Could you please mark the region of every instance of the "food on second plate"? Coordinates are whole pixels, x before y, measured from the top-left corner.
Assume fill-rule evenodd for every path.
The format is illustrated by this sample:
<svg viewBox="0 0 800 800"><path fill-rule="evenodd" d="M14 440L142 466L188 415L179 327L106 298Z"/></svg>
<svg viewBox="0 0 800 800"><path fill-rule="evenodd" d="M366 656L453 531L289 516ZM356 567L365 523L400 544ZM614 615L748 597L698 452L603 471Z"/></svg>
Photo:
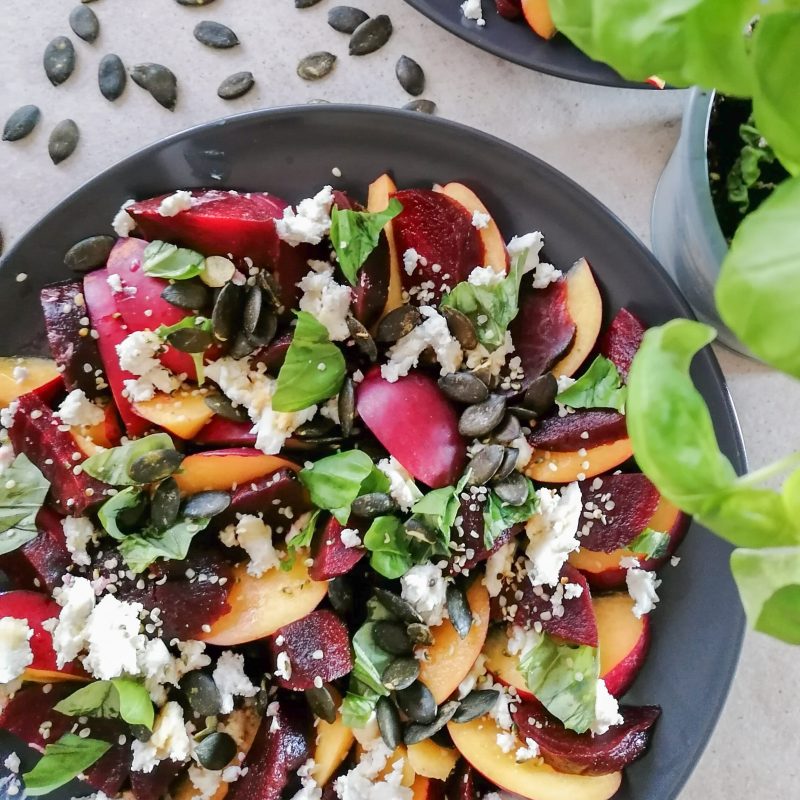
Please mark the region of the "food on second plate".
<svg viewBox="0 0 800 800"><path fill-rule="evenodd" d="M497 14L509 20L523 19L537 35L545 39L551 39L557 31L552 19L548 0L494 0ZM464 0L461 4L462 13L466 19L472 20L482 27L486 24L482 7L481 0Z"/></svg>

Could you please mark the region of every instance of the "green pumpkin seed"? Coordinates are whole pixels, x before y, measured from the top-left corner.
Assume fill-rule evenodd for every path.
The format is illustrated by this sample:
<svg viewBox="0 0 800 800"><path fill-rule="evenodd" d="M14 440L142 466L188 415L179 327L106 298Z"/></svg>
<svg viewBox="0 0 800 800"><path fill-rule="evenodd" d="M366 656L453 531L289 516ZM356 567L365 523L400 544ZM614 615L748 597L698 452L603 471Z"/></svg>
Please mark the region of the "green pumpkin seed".
<svg viewBox="0 0 800 800"><path fill-rule="evenodd" d="M177 520L181 502L180 488L174 478L169 477L158 485L151 498L150 515L151 522L157 530L163 530L171 526Z"/></svg>
<svg viewBox="0 0 800 800"><path fill-rule="evenodd" d="M433 637L429 627L423 623L410 623L406 629L409 637L415 644L428 645L433 644Z"/></svg>
<svg viewBox="0 0 800 800"><path fill-rule="evenodd" d="M260 288L254 285L247 289L245 299L243 313L243 328L246 333L251 334L254 332L258 323L262 308L262 293Z"/></svg>
<svg viewBox="0 0 800 800"><path fill-rule="evenodd" d="M434 102L426 99L416 99L409 102L402 106L403 110L407 110L422 113L434 115L436 112L437 107Z"/></svg>
<svg viewBox="0 0 800 800"><path fill-rule="evenodd" d="M393 31L391 20L387 15L381 14L363 21L352 33L349 44L349 54L353 56L362 56L375 52L386 44L389 40Z"/></svg>
<svg viewBox="0 0 800 800"><path fill-rule="evenodd" d="M335 65L337 58L334 54L326 51L318 51L308 55L300 60L297 69L297 73L300 78L309 81L319 80L325 77L331 72Z"/></svg>
<svg viewBox="0 0 800 800"><path fill-rule="evenodd" d="M475 327L469 317L459 310L452 306L443 306L440 311L445 318L449 329L454 338L456 339L464 350L471 350L477 347L479 342Z"/></svg>
<svg viewBox="0 0 800 800"><path fill-rule="evenodd" d="M468 407L462 414L459 421L459 433L468 438L478 438L488 434L502 421L506 407L506 398L500 395L490 395L488 399L480 403Z"/></svg>
<svg viewBox="0 0 800 800"><path fill-rule="evenodd" d="M224 79L221 83L217 91L218 96L222 99L227 100L237 99L245 95L251 90L255 83L252 72L248 71L242 71L233 74Z"/></svg>
<svg viewBox="0 0 800 800"><path fill-rule="evenodd" d="M397 504L393 498L388 494L380 492L373 492L361 496L355 499L351 506L351 511L355 516L370 519L390 513L397 509Z"/></svg>
<svg viewBox="0 0 800 800"><path fill-rule="evenodd" d="M321 1L319 0L294 0L294 4L296 9L304 9L312 7Z"/></svg>
<svg viewBox="0 0 800 800"><path fill-rule="evenodd" d="M416 307L406 304L394 309L383 317L378 324L375 336L375 341L383 343L393 343L409 333L422 322L422 316Z"/></svg>
<svg viewBox="0 0 800 800"><path fill-rule="evenodd" d="M147 484L162 480L173 474L179 467L183 458L181 453L173 449L161 449L148 452L137 458L130 466L128 472L129 477L137 484Z"/></svg>
<svg viewBox="0 0 800 800"><path fill-rule="evenodd" d="M349 333L360 351L371 363L375 363L378 357L378 353L376 344L366 327L358 320L353 315L349 314L346 320Z"/></svg>
<svg viewBox="0 0 800 800"><path fill-rule="evenodd" d="M115 54L107 54L101 60L98 67L98 83L101 94L108 100L112 102L119 98L122 95L127 84L127 75L124 64L119 56Z"/></svg>
<svg viewBox="0 0 800 800"><path fill-rule="evenodd" d="M312 687L304 691L305 696L310 708L315 716L329 723L333 723L337 715L337 709L336 704L328 688L324 685L321 687Z"/></svg>
<svg viewBox="0 0 800 800"><path fill-rule="evenodd" d="M439 387L448 398L461 403L473 404L485 401L488 397L489 392L485 383L473 373L461 371L443 376L438 380Z"/></svg>
<svg viewBox="0 0 800 800"><path fill-rule="evenodd" d="M100 29L99 21L93 10L84 5L78 5L72 11L69 16L69 24L73 31L78 37L87 42L92 43L97 39Z"/></svg>
<svg viewBox="0 0 800 800"><path fill-rule="evenodd" d="M403 657L395 660L389 664L383 672L381 679L384 686L391 690L401 690L406 688L412 684L419 676L420 670L420 662L414 658Z"/></svg>
<svg viewBox="0 0 800 800"><path fill-rule="evenodd" d="M152 732L147 726L135 724L130 726L130 730L132 735L137 741L146 742L151 738Z"/></svg>
<svg viewBox="0 0 800 800"><path fill-rule="evenodd" d="M519 472L512 472L507 478L500 482L495 483L493 487L495 492L502 501L513 506L519 506L526 502L528 495L528 482L525 476Z"/></svg>
<svg viewBox="0 0 800 800"><path fill-rule="evenodd" d="M207 491L194 494L186 500L183 509L183 516L189 519L195 519L210 518L222 513L229 507L231 500L230 496L227 492L219 491Z"/></svg>
<svg viewBox="0 0 800 800"><path fill-rule="evenodd" d="M234 405L228 398L223 395L215 394L205 395L204 400L207 406L213 410L217 415L231 421L238 422L248 422L250 418L245 407L238 405Z"/></svg>
<svg viewBox="0 0 800 800"><path fill-rule="evenodd" d="M212 288L221 288L236 275L236 268L233 262L229 259L223 256L212 256L205 259L203 269L199 277L208 286Z"/></svg>
<svg viewBox="0 0 800 800"><path fill-rule="evenodd" d="M148 62L135 65L130 72L132 80L139 86L149 92L158 103L168 110L173 111L177 102L177 78L171 70L163 65L156 63Z"/></svg>
<svg viewBox="0 0 800 800"><path fill-rule="evenodd" d="M448 584L446 592L446 599L449 619L461 639L463 639L468 635L473 623L473 617L465 592L459 587L454 584Z"/></svg>
<svg viewBox="0 0 800 800"><path fill-rule="evenodd" d="M244 297L243 288L229 281L220 290L212 311L212 324L214 333L217 339L224 342L234 338L240 325Z"/></svg>
<svg viewBox="0 0 800 800"><path fill-rule="evenodd" d="M469 462L470 475L468 483L475 486L485 486L497 472L503 462L505 450L501 445L496 444L492 444L482 448Z"/></svg>
<svg viewBox="0 0 800 800"><path fill-rule="evenodd" d="M352 586L346 577L341 576L333 579L328 582L328 599L334 609L340 616L344 616L348 614L352 611L354 602Z"/></svg>
<svg viewBox="0 0 800 800"><path fill-rule="evenodd" d="M199 763L208 770L220 770L225 768L237 754L238 747L234 739L228 734L217 730L205 737L195 748L195 755Z"/></svg>
<svg viewBox="0 0 800 800"><path fill-rule="evenodd" d="M183 280L167 285L161 294L162 298L174 306L188 310L196 311L208 306L211 300L211 291L199 280Z"/></svg>
<svg viewBox="0 0 800 800"><path fill-rule="evenodd" d="M180 681L180 689L193 712L200 717L208 717L215 716L220 713L221 701L219 691L211 675L207 672L196 670L186 674Z"/></svg>
<svg viewBox="0 0 800 800"><path fill-rule="evenodd" d="M353 432L356 411L355 404L355 392L353 380L347 377L343 383L338 396L337 404L341 430L344 437L349 437Z"/></svg>
<svg viewBox="0 0 800 800"><path fill-rule="evenodd" d="M239 45L239 39L233 30L227 26L215 21L206 20L198 23L194 28L193 35L197 41L211 48L218 49L228 49Z"/></svg>
<svg viewBox="0 0 800 800"><path fill-rule="evenodd" d="M336 6L328 11L328 24L335 30L342 33L351 34L364 22L369 19L369 15L361 9L349 6Z"/></svg>
<svg viewBox="0 0 800 800"><path fill-rule="evenodd" d="M308 439L313 440L324 436L330 433L336 424L329 418L318 415L313 419L306 423L304 423L294 430L294 435L301 439Z"/></svg>
<svg viewBox="0 0 800 800"><path fill-rule="evenodd" d="M475 690L466 696L461 702L452 719L455 723L466 723L486 714L493 708L496 703L499 696L499 691L495 690Z"/></svg>
<svg viewBox="0 0 800 800"><path fill-rule="evenodd" d="M273 311L279 314L283 313L284 309L281 299L281 288L279 283L275 277L269 272L265 270L261 270L257 277L257 283L261 288Z"/></svg>
<svg viewBox="0 0 800 800"><path fill-rule="evenodd" d="M416 744L431 737L444 728L444 727L453 717L458 710L460 703L457 701L449 701L440 707L433 722L426 724L411 724L407 726L404 732L403 740L406 745Z"/></svg>
<svg viewBox="0 0 800 800"><path fill-rule="evenodd" d="M498 482L506 479L515 469L519 454L518 449L513 447L505 447L504 452L503 461L492 479Z"/></svg>
<svg viewBox="0 0 800 800"><path fill-rule="evenodd" d="M236 336L230 350L230 357L237 359L242 359L252 354L258 349L258 345L248 336L244 333L240 332Z"/></svg>
<svg viewBox="0 0 800 800"><path fill-rule="evenodd" d="M199 327L177 329L167 337L167 342L181 352L192 353L202 353L213 343L213 337L211 333Z"/></svg>
<svg viewBox="0 0 800 800"><path fill-rule="evenodd" d="M514 416L507 413L501 422L490 434L492 441L504 445L508 445L521 435L521 425L518 419Z"/></svg>
<svg viewBox="0 0 800 800"><path fill-rule="evenodd" d="M507 410L523 422L528 422L534 419L538 416L536 412L521 406L509 406Z"/></svg>
<svg viewBox="0 0 800 800"><path fill-rule="evenodd" d="M558 385L556 379L552 374L548 372L534 380L525 392L522 401L522 405L533 412L538 416L542 416L550 410L555 402L555 398L558 392Z"/></svg>
<svg viewBox="0 0 800 800"><path fill-rule="evenodd" d="M53 164L58 164L70 157L77 147L80 137L80 132L76 123L69 118L58 123L53 130L50 136L48 144L48 151Z"/></svg>
<svg viewBox="0 0 800 800"><path fill-rule="evenodd" d="M399 656L410 655L413 651L413 644L406 631L405 626L397 622L385 620L380 620L374 623L372 630L372 635L376 645L388 653Z"/></svg>
<svg viewBox="0 0 800 800"><path fill-rule="evenodd" d="M62 84L71 76L75 68L76 58L74 47L70 39L64 36L60 36L53 39L46 47L43 60L45 72L51 83L55 86Z"/></svg>
<svg viewBox="0 0 800 800"><path fill-rule="evenodd" d="M408 56L402 55L396 65L396 76L403 89L410 94L415 97L423 93L425 86L425 77L424 72L419 64Z"/></svg>
<svg viewBox="0 0 800 800"><path fill-rule="evenodd" d="M2 138L3 141L17 141L26 137L34 130L40 119L41 115L40 109L34 105L24 105L13 112L6 122L4 128Z"/></svg>
<svg viewBox="0 0 800 800"><path fill-rule="evenodd" d="M408 687L396 693L397 704L410 720L421 725L429 725L437 719L437 705L431 692L422 682L416 681Z"/></svg>
<svg viewBox="0 0 800 800"><path fill-rule="evenodd" d="M397 709L390 699L386 697L380 697L377 702L376 707L376 716L378 727L384 742L389 749L393 751L402 743L402 723Z"/></svg>
<svg viewBox="0 0 800 800"><path fill-rule="evenodd" d="M423 620L413 607L406 601L394 593L377 587L374 591L374 595L380 604L395 617L401 621L409 624L416 623L422 624Z"/></svg>
<svg viewBox="0 0 800 800"><path fill-rule="evenodd" d="M73 245L64 256L64 264L73 271L83 273L105 265L116 240L113 236L103 235L97 235L82 240Z"/></svg>

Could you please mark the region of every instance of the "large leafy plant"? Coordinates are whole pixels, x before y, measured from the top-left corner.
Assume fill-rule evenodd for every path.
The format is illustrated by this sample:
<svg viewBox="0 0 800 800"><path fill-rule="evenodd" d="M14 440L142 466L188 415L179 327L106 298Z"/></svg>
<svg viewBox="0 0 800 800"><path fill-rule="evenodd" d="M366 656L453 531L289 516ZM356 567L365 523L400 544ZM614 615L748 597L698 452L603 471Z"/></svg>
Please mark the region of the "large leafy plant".
<svg viewBox="0 0 800 800"><path fill-rule="evenodd" d="M636 80L655 73L674 86L700 85L733 96L752 99L755 124L790 175L765 202L742 222L733 239L716 287L716 301L721 318L758 357L793 377L800 378L800 105L797 86L800 45L800 0L549 0L557 27L591 56L611 64L626 77ZM800 645L800 454L793 454L749 475L739 476L719 448L708 408L688 374L693 355L716 337L711 327L687 320L676 320L648 332L631 369L627 402L628 425L638 463L665 496L737 547L730 562L749 620L757 629L788 642ZM781 490L766 487L767 480L786 474Z"/></svg>

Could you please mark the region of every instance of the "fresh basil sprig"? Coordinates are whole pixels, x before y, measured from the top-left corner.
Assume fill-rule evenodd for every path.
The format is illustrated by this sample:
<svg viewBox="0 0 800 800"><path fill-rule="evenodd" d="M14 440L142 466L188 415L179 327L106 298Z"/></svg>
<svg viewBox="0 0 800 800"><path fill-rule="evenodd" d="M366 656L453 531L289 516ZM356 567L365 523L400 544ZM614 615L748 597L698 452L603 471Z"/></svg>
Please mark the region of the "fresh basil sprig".
<svg viewBox="0 0 800 800"><path fill-rule="evenodd" d="M568 407L585 409L594 408L613 408L621 413L625 413L625 406L627 395L627 389L623 384L619 371L613 362L603 356L597 356L583 375L567 388L557 394L557 402Z"/></svg>
<svg viewBox="0 0 800 800"><path fill-rule="evenodd" d="M467 470L456 485L441 488L430 491L414 504L412 508L413 514L421 518L430 529L439 533L445 554L449 551L451 532L460 508L460 495L469 479L470 470Z"/></svg>
<svg viewBox="0 0 800 800"><path fill-rule="evenodd" d="M127 487L113 495L101 505L98 511L98 518L103 529L114 539L121 540L127 535L120 529L117 521L120 514L126 510L137 506L142 497L142 491L135 487Z"/></svg>
<svg viewBox="0 0 800 800"><path fill-rule="evenodd" d="M170 336L177 331L187 329L197 329L208 335L206 347L212 343L213 325L212 320L201 316L191 315L170 326L160 325L155 332L164 342L169 342ZM191 357L194 363L197 383L202 386L205 380L204 361L205 348L200 351L190 352L186 350L181 350Z"/></svg>
<svg viewBox="0 0 800 800"><path fill-rule="evenodd" d="M317 509L310 513L309 517L305 524L299 533L286 542L287 552L286 557L281 562L280 566L283 571L289 571L294 567L297 551L306 548L310 548L312 543L321 511Z"/></svg>
<svg viewBox="0 0 800 800"><path fill-rule="evenodd" d="M35 520L49 490L51 484L24 453L20 453L7 468L0 479L0 555L13 551L35 538L38 533Z"/></svg>
<svg viewBox="0 0 800 800"><path fill-rule="evenodd" d="M200 518L188 520L180 520L168 528L160 531L149 528L139 533L129 535L121 540L118 548L129 569L138 574L142 572L160 557L166 560L182 560L186 558L192 541L196 535L208 526L211 518Z"/></svg>
<svg viewBox="0 0 800 800"><path fill-rule="evenodd" d="M114 486L126 486L135 485L135 481L129 476L129 470L132 464L140 457L153 450L175 449L171 437L165 433L156 433L131 442L96 453L85 460L82 464L83 471L92 477Z"/></svg>
<svg viewBox="0 0 800 800"><path fill-rule="evenodd" d="M378 573L389 579L397 579L406 574L417 561L411 553L415 543L407 534L401 520L395 516L381 516L374 519L365 534L363 540L364 547L370 552L370 566Z"/></svg>
<svg viewBox="0 0 800 800"><path fill-rule="evenodd" d="M94 764L110 749L111 743L89 738L82 738L71 733L66 733L56 742L45 747L44 754L32 770L22 775L27 796L38 796L45 795L69 782Z"/></svg>
<svg viewBox="0 0 800 800"><path fill-rule="evenodd" d="M187 280L198 276L203 272L205 259L200 253L186 248L179 248L175 245L156 240L147 245L144 251L142 261L142 268L147 276L175 280Z"/></svg>
<svg viewBox="0 0 800 800"><path fill-rule="evenodd" d="M114 719L120 718L131 725L142 725L151 730L154 722L154 709L148 691L142 684L127 678L118 678L110 680L96 681L80 688L59 702L53 709L68 716L87 716Z"/></svg>

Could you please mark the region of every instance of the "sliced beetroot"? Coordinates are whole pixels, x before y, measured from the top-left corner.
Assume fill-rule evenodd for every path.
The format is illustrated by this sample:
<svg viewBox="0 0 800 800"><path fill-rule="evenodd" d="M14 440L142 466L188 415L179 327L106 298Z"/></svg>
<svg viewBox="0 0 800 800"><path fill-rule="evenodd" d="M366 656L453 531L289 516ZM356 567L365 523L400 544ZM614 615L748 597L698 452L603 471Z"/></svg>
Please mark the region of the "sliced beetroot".
<svg viewBox="0 0 800 800"><path fill-rule="evenodd" d="M385 233L381 232L378 245L370 254L358 273L358 282L353 291L352 307L354 316L365 326L369 328L377 322L387 302L391 273L390 255L388 242Z"/></svg>
<svg viewBox="0 0 800 800"><path fill-rule="evenodd" d="M356 405L358 413L364 423L387 450L393 456L416 478L432 488L440 488L455 483L463 472L466 456L466 445L458 430L458 417L454 408L442 393L433 379L419 372L413 372L392 383L382 378L379 367L371 369L356 390Z"/></svg>
<svg viewBox="0 0 800 800"><path fill-rule="evenodd" d="M313 564L309 569L309 574L312 580L319 581L328 580L346 574L351 571L367 552L363 547L348 547L341 541L341 532L346 528L358 530L362 539L368 525L369 521L349 520L346 526L341 525L335 518L330 517L323 530L315 536L312 550Z"/></svg>
<svg viewBox="0 0 800 800"><path fill-rule="evenodd" d="M323 609L314 611L304 617L281 628L267 640L273 660L277 667L276 680L284 689L303 690L313 688L320 678L325 683L347 675L352 669L352 661L348 628L334 612ZM289 677L279 674L282 661L288 656L290 668Z"/></svg>
<svg viewBox="0 0 800 800"><path fill-rule="evenodd" d="M613 362L623 378L627 377L633 358L641 344L646 328L643 322L637 317L623 307L614 318L600 340L599 345L599 352Z"/></svg>
<svg viewBox="0 0 800 800"><path fill-rule="evenodd" d="M443 193L430 190L409 189L396 192L394 196L403 205L403 210L393 221L392 228L399 259L411 248L427 263L419 262L410 276L404 268L400 271L404 287L411 295L411 301L423 305L436 305L446 291L467 278L474 268L484 263L484 247L479 233L472 223L472 216L464 206ZM431 284L424 293L419 294L422 283Z"/></svg>
<svg viewBox="0 0 800 800"><path fill-rule="evenodd" d="M522 14L521 4L520 0L495 0L497 12L502 17L509 19L518 19Z"/></svg>
<svg viewBox="0 0 800 800"><path fill-rule="evenodd" d="M63 378L59 375L46 383L31 390L31 393L37 396L51 409L55 409L66 393L66 389Z"/></svg>
<svg viewBox="0 0 800 800"><path fill-rule="evenodd" d="M0 728L16 736L30 746L41 748L57 739L71 728L74 720L52 710L54 706L80 686L69 682L55 682L48 692L44 691L44 684L28 683L9 700L0 712ZM47 739L43 735L42 724L48 721L53 722Z"/></svg>
<svg viewBox="0 0 800 800"><path fill-rule="evenodd" d="M486 501L481 495L471 496L468 489L461 493L458 516L462 521L451 530L451 548L453 552L448 567L451 574L469 574L469 572L512 539L520 529L520 525L508 529L494 539L491 548L486 548L484 540L485 523L484 516Z"/></svg>
<svg viewBox="0 0 800 800"><path fill-rule="evenodd" d="M130 773L131 785L131 792L136 800L160 800L167 795L169 787L175 779L186 768L183 763L165 759L157 764L151 772L145 772L135 771Z"/></svg>
<svg viewBox="0 0 800 800"><path fill-rule="evenodd" d="M594 551L610 552L625 548L647 527L660 501L660 493L647 477L640 473L606 475L581 485L584 508L582 523L583 530L588 532L581 536L581 547Z"/></svg>
<svg viewBox="0 0 800 800"><path fill-rule="evenodd" d="M567 284L564 278L542 289L524 288L520 294L518 315L511 324L510 330L515 348L515 355L519 357L524 374L522 385L523 390L535 379L549 370L570 347L575 336L576 325L567 308Z"/></svg>
<svg viewBox="0 0 800 800"><path fill-rule="evenodd" d="M529 444L536 448L557 452L569 452L588 449L620 440L627 436L625 417L614 410L579 409L562 417L557 415L545 418L538 423L527 437Z"/></svg>
<svg viewBox="0 0 800 800"><path fill-rule="evenodd" d="M130 742L130 730L122 721L118 720L90 718L84 727L88 728L92 737L112 744L109 750L90 768L86 772L86 783L96 790L110 797L115 797L131 773L132 754ZM119 743L120 736L125 736L127 741L123 744Z"/></svg>
<svg viewBox="0 0 800 800"><path fill-rule="evenodd" d="M79 462L83 457L79 446L69 430L62 430L63 426L50 409L33 392L20 397L9 435L16 453L24 453L38 468L51 484L48 496L55 507L63 514L78 516L106 500L107 485L91 477L80 469ZM74 458L75 452L81 456L78 461Z"/></svg>
<svg viewBox="0 0 800 800"><path fill-rule="evenodd" d="M478 800L481 796L478 785L480 776L476 772L472 766L462 756L457 763L455 768L449 777L446 784L445 795L448 800Z"/></svg>
<svg viewBox="0 0 800 800"><path fill-rule="evenodd" d="M259 349L251 356L250 361L252 367L255 368L257 364L263 364L269 374L276 377L284 363L287 351L292 341L292 334L288 333L280 336L267 346Z"/></svg>
<svg viewBox="0 0 800 800"><path fill-rule="evenodd" d="M604 734L594 736L590 733L578 734L565 728L561 722L546 712L538 703L523 703L512 714L522 739L530 738L539 746L543 760L559 772L588 775L603 775L620 771L642 756L648 747L654 725L661 713L661 708L654 706L620 706L620 712L624 721Z"/></svg>
<svg viewBox="0 0 800 800"><path fill-rule="evenodd" d="M206 446L223 447L230 447L255 446L256 434L252 432L253 424L249 422L235 422L216 415L208 422L192 440L194 444Z"/></svg>

